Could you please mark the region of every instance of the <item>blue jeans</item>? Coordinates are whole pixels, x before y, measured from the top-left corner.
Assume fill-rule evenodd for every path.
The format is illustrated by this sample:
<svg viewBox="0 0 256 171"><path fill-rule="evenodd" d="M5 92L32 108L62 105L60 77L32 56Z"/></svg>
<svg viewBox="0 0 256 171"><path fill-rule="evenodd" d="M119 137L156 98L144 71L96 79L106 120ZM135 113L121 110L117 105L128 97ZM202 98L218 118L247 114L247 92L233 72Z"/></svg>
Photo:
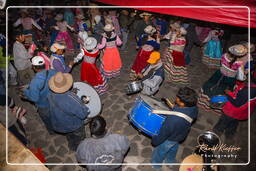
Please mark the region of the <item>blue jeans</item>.
<svg viewBox="0 0 256 171"><path fill-rule="evenodd" d="M178 150L179 144L178 142L166 140L161 144L155 148L152 154L152 158L151 162L153 166L153 167L157 169L162 167L162 165L153 165L156 164L162 164L163 162L168 163L174 163L176 160L176 154Z"/></svg>

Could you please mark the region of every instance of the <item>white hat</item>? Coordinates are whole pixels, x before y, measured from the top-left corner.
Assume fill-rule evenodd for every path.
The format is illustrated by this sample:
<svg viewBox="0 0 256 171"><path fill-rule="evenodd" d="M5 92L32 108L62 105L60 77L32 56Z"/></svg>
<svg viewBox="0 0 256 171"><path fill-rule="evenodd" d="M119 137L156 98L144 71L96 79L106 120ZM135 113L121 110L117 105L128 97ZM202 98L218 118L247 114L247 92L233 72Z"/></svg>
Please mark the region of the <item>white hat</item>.
<svg viewBox="0 0 256 171"><path fill-rule="evenodd" d="M66 47L65 46L58 43L54 43L50 48L50 49L54 54L57 50L61 49L65 49Z"/></svg>
<svg viewBox="0 0 256 171"><path fill-rule="evenodd" d="M246 55L248 53L248 49L243 45L239 44L235 45L232 46L228 48L230 49L228 49L231 54L238 56L241 56L239 57Z"/></svg>
<svg viewBox="0 0 256 171"><path fill-rule="evenodd" d="M88 37L88 33L85 31L81 31L83 32L79 32L78 35L84 42Z"/></svg>
<svg viewBox="0 0 256 171"><path fill-rule="evenodd" d="M110 31L113 31L114 29L114 28L112 24L107 24L106 26L105 24L104 31L108 31L106 32Z"/></svg>
<svg viewBox="0 0 256 171"><path fill-rule="evenodd" d="M141 18L145 16L151 16L152 14L145 12L144 12L139 15Z"/></svg>
<svg viewBox="0 0 256 171"><path fill-rule="evenodd" d="M76 17L76 18L81 19L81 20L85 18L83 14L78 14Z"/></svg>
<svg viewBox="0 0 256 171"><path fill-rule="evenodd" d="M89 37L85 40L84 44L84 48L88 50L90 50L94 49L97 45L97 40L93 37Z"/></svg>
<svg viewBox="0 0 256 171"><path fill-rule="evenodd" d="M28 13L28 9L21 9L20 12L23 13Z"/></svg>
<svg viewBox="0 0 256 171"><path fill-rule="evenodd" d="M176 29L180 29L181 27L182 26L178 23L176 22L172 24L170 24L170 26L171 28Z"/></svg>
<svg viewBox="0 0 256 171"><path fill-rule="evenodd" d="M40 56L34 56L31 61L33 66L40 66L45 64L44 58Z"/></svg>
<svg viewBox="0 0 256 171"><path fill-rule="evenodd" d="M250 53L251 53L255 51L255 45L253 43L250 43ZM248 49L248 42L241 43ZM248 50L249 51L249 50Z"/></svg>
<svg viewBox="0 0 256 171"><path fill-rule="evenodd" d="M55 18L55 20L59 21L63 19L63 14L57 14Z"/></svg>
<svg viewBox="0 0 256 171"><path fill-rule="evenodd" d="M155 33L156 31L156 30L152 25L148 25L144 30L144 32L151 35Z"/></svg>
<svg viewBox="0 0 256 171"><path fill-rule="evenodd" d="M187 33L187 32L184 27L181 27L180 30L181 35L186 35Z"/></svg>
<svg viewBox="0 0 256 171"><path fill-rule="evenodd" d="M95 22L98 24L101 20L101 16L100 15L96 15L94 18Z"/></svg>

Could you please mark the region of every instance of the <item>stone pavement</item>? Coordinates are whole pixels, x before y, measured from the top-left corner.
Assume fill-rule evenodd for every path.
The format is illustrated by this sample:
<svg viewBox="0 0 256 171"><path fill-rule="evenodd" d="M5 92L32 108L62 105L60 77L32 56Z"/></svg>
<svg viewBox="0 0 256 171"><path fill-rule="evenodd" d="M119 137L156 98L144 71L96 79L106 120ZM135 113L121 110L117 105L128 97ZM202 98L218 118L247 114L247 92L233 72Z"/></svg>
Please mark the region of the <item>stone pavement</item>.
<svg viewBox="0 0 256 171"><path fill-rule="evenodd" d="M129 80L129 70L136 56L135 43L132 39L133 35L129 35L131 40L128 45L128 49L120 52L122 57L123 65L120 77L110 80L109 85L109 89L107 93L101 97L103 106L103 109L101 114L106 120L108 129L112 132L127 135L131 143L130 150L125 159L125 163L149 163L150 161L152 151L151 140L147 137L140 133L131 126L127 118L128 111L133 105L135 101L136 95L127 96L124 90ZM30 147L41 147L48 163L77 163L73 152L68 149L67 142L65 137L57 134L53 135L48 134L33 105L27 102L22 101L17 97L15 87L11 87L9 90L9 95L15 97L16 103L21 105L28 109L28 114L26 115L28 122L25 127L27 132L28 139L30 140ZM186 140L181 144L177 154L177 161L181 162L186 156L191 154L197 145L197 136L207 130L211 129L217 121L218 116L214 114L200 110L198 118L194 124ZM190 80L190 87L191 87L198 91L203 83L211 76L214 71L209 69L201 63L201 56L199 48L195 47L192 52L192 62L188 69ZM174 99L179 86L166 82L164 82L156 97L168 97ZM60 166L48 165L48 168L53 171L76 171L83 170L85 169L77 165L69 166ZM151 166L139 165L129 165L123 167L123 171L133 171L137 170L144 171L149 171L153 170ZM72 72L75 81L79 81L80 65L74 68ZM89 135L88 126L86 126L87 138ZM178 166L174 166L173 171L178 170ZM162 170L172 170L164 166ZM68 56L67 59L70 60L75 56Z"/></svg>

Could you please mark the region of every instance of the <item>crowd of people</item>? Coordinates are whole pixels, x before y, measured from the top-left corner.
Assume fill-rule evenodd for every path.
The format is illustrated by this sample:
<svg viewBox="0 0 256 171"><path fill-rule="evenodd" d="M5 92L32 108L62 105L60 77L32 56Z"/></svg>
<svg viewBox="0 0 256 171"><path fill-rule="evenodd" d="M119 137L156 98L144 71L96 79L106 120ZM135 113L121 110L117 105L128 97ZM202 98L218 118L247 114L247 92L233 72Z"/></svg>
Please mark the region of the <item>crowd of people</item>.
<svg viewBox="0 0 256 171"><path fill-rule="evenodd" d="M191 127L198 115L198 107L220 114L220 119L212 129L220 136L223 132L230 140L235 134L239 121L248 119L248 103L251 108L249 113L251 114L256 104L256 76L254 56L255 44L246 42L239 42L227 48L222 38L225 33L218 24L203 27L191 22L181 19L169 20L162 15L129 9L106 9L92 8L84 9L80 8L66 9L40 8L42 9L20 9L18 19L11 24L12 32L7 36L15 38L14 44L9 46L8 68L9 80L9 85L16 86L20 89L20 98L33 102L49 134L58 134L65 135L68 141L70 150L76 151L77 161L83 163L122 163L130 145L129 139L125 135L113 134L107 130L105 119L100 116L94 117L89 124L91 137L85 137L84 121L88 116L90 111L86 105L72 90L73 85L72 68L76 67L81 61L80 81L92 85L100 96L108 91L108 84L110 79L120 76L123 62L119 51L129 50L127 46L130 34L134 35L136 45L137 55L130 69L130 81L141 80L143 88L141 93L153 97L159 90L164 81L180 85L181 87L177 93L175 102L170 110L181 113L193 121L191 123L178 116L167 116L158 135L152 137L152 144L155 148L152 154L152 164L154 168L160 169L163 162L174 163L179 144L187 137ZM1 106L7 106L13 122L8 125L10 131L20 139L22 143L27 144L25 136L16 129L15 122L19 122L19 127L26 123L25 115L27 111L21 107L16 106L12 98L8 97L8 104L5 103L5 58L5 37L1 34L1 64L4 63L1 67ZM195 44L202 49L202 63L217 71L202 86L201 91L197 92L189 87L190 82L187 67L191 61L191 50ZM211 98L220 95L225 95L229 101L220 108L212 108ZM100 166L87 165L87 170L112 170L121 169L120 165ZM72 55L73 59L68 64L65 60L66 55ZM162 41L168 42L168 46L161 52ZM250 96L248 101L248 94L250 86Z"/></svg>

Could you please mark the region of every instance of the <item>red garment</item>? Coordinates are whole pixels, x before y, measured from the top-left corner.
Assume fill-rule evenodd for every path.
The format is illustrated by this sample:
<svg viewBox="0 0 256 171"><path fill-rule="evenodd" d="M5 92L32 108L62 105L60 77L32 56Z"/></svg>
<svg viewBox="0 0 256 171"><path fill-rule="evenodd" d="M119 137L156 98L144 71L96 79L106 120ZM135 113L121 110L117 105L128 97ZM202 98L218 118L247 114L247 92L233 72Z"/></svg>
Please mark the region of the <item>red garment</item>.
<svg viewBox="0 0 256 171"><path fill-rule="evenodd" d="M137 75L139 73L148 65L147 60L148 60L150 55L153 52L151 51L146 51L141 48L137 55L132 67L132 70L136 72Z"/></svg>
<svg viewBox="0 0 256 171"><path fill-rule="evenodd" d="M237 107L231 104L229 101L223 106L222 111L228 116L232 118L234 118L238 120L247 120L248 118L248 112L249 102L250 104L250 110L249 114L251 115L253 111L256 106L256 99L252 99L245 104L239 107ZM235 98L237 94L242 88L243 87L239 86L234 90L235 91L230 93L231 97ZM256 85L252 85L251 87L256 87Z"/></svg>
<svg viewBox="0 0 256 171"><path fill-rule="evenodd" d="M103 79L95 63L89 63L84 60L82 63L81 70L81 81L85 81L89 83L90 85L95 86L102 85L103 83ZM98 56L99 52L98 50L95 54L88 53L88 52L84 50L85 57L86 56L88 56L92 58L96 58Z"/></svg>
<svg viewBox="0 0 256 171"><path fill-rule="evenodd" d="M173 62L175 66L185 66L185 58L183 52L179 52L174 50L172 52Z"/></svg>

